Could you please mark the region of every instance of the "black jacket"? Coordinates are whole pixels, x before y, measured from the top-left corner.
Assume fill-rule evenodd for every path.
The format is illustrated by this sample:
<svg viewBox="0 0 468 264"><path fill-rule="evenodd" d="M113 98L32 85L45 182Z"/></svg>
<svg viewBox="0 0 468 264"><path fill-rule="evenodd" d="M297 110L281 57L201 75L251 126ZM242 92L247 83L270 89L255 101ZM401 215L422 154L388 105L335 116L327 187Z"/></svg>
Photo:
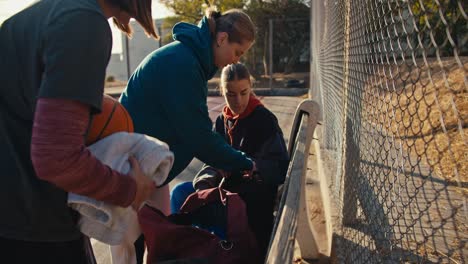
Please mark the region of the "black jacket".
<svg viewBox="0 0 468 264"><path fill-rule="evenodd" d="M258 106L250 115L242 119L240 119L233 130L233 142L231 144L228 134L224 116L220 114L215 123L214 130L225 138L225 140L235 148L244 152L256 162L259 174L256 180L266 184L276 186L282 184L284 181L289 162L287 150L282 131L278 124L278 120L273 113L263 106ZM217 169L207 165L206 164L194 179L194 185L195 189L204 189L214 187L218 185L221 179L221 175L217 171ZM233 171L228 181L231 186L244 180L241 177L241 172ZM230 127L235 123L231 120L227 120L226 124Z"/></svg>
<svg viewBox="0 0 468 264"><path fill-rule="evenodd" d="M249 224L255 235L259 248L259 252L263 257L266 254L273 226L273 213L277 192L278 185L283 183L288 169L289 159L281 128L279 127L277 118L269 110L262 106L257 106L247 117L238 120L232 131L232 145L228 132L227 126L232 127L234 122L231 119L226 122L222 113L217 119L215 125L215 130L224 137L225 140L235 148L244 152L255 161L259 172L253 179L246 179L242 177L241 172L233 171L226 180L223 188L232 192L238 193L245 202L246 206ZM218 186L222 177L216 168L205 165L203 169L198 173L194 180L194 186L196 190L206 189Z"/></svg>

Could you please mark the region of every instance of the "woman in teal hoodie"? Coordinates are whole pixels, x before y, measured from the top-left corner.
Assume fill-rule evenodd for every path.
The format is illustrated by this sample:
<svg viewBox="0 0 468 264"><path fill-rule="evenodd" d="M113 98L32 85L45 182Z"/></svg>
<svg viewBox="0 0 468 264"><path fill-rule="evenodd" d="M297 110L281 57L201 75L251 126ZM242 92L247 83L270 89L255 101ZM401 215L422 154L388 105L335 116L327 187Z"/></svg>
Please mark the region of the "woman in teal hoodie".
<svg viewBox="0 0 468 264"><path fill-rule="evenodd" d="M177 23L173 29L173 42L153 52L146 57L132 75L125 90L120 99L121 103L125 106L132 118L136 132L150 135L168 143L175 156L175 161L166 183L170 181L188 166L191 160L195 157L207 164L225 171L253 171L255 167L254 162L242 152L234 149L219 135L212 131L212 123L208 113L207 100L207 83L214 75L218 69L230 64L238 62L240 57L252 46L255 36L254 26L249 16L240 10L230 10L222 14L213 10L208 10L206 16L202 18L198 26L186 23ZM162 210L169 214L169 191L167 187L167 210Z"/></svg>
<svg viewBox="0 0 468 264"><path fill-rule="evenodd" d="M248 16L240 10L230 10L223 14L210 10L197 26L183 22L175 25L173 29L173 37L175 41L153 52L146 57L132 75L125 90L120 99L132 117L136 132L150 135L168 143L175 156L175 162L166 183L170 181L189 165L191 160L195 157L208 164L227 171L241 170L252 170L253 162L243 153L234 149L226 143L224 139L212 130L212 122L209 117L207 105L207 83L214 75L218 69L232 63L236 63L239 59L251 46L254 40L254 25Z"/></svg>

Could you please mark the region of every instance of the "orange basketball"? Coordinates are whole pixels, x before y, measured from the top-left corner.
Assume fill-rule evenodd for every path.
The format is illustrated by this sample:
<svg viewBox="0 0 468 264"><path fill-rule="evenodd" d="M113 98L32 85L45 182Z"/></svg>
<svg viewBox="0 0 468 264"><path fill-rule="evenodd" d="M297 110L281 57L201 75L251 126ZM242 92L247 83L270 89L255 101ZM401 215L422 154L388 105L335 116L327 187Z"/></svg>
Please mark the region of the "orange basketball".
<svg viewBox="0 0 468 264"><path fill-rule="evenodd" d="M112 97L108 95L103 95L102 109L101 113L92 116L85 141L86 145L90 145L99 140L111 134L124 131L127 132L133 132L134 130L133 123L131 118L127 111L117 100Z"/></svg>

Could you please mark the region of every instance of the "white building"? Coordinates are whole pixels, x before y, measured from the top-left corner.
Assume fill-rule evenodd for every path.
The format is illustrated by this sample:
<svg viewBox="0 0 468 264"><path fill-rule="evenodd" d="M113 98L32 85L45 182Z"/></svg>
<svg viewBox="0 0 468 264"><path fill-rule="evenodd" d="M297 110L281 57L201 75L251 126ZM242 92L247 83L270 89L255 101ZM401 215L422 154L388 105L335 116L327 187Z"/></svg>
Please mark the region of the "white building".
<svg viewBox="0 0 468 264"><path fill-rule="evenodd" d="M126 81L145 57L153 51L162 46L161 40L156 40L152 38L148 38L143 29L134 19L131 23L134 30L132 39L128 39L123 33L121 39L122 53L118 54L116 53L112 54L106 72L107 78L112 77L117 80ZM161 27L163 19L156 19L155 23L158 33L161 32Z"/></svg>

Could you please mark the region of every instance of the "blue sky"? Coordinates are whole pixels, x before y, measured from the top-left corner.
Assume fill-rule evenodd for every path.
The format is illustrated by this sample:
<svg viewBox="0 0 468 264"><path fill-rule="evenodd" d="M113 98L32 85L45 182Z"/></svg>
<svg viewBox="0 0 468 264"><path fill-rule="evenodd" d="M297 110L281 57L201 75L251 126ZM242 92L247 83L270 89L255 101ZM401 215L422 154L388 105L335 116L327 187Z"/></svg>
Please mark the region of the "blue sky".
<svg viewBox="0 0 468 264"><path fill-rule="evenodd" d="M0 24L9 17L26 7L37 0L0 0ZM170 11L166 9L164 5L160 4L157 0L153 0L152 3L153 18L160 18L168 16L172 14ZM114 40L113 43L113 53L120 53L122 49L121 42L121 36L118 30L112 26Z"/></svg>

